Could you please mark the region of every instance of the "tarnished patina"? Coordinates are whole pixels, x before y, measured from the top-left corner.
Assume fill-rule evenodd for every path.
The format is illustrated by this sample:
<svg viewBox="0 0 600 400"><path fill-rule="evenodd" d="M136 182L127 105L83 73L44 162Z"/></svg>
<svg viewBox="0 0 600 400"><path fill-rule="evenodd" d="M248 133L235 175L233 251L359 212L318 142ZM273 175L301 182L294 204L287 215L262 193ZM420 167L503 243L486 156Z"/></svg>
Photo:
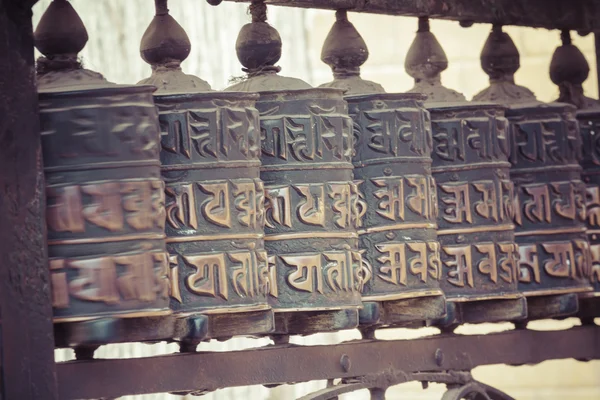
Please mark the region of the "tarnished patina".
<svg viewBox="0 0 600 400"><path fill-rule="evenodd" d="M253 22L242 27L236 46L238 57L249 77L227 90L259 91L260 97L256 104L260 114L261 140L261 177L265 184L265 246L268 256L270 282L269 301L275 311L276 333L304 333L353 328L358 324L359 293L364 277L356 227L360 224L361 211L358 191L352 175L352 123L340 89L314 89L301 80L278 76L279 67L275 66L281 54L281 43L277 31L266 22L266 6L262 3L253 3L251 7Z"/></svg>
<svg viewBox="0 0 600 400"><path fill-rule="evenodd" d="M268 279L267 256L264 247L264 189L260 176L260 130L255 102L259 95L249 93L212 91L207 83L196 77L184 74L179 65L189 54L191 46L185 30L168 14L165 0L158 0L157 13L142 39L141 57L152 66L152 76L139 83L159 86L154 96L160 118L162 175L166 185L166 229L171 281L171 307L178 320L176 338L193 346L204 339L268 333L273 329L273 315L267 302Z"/></svg>
<svg viewBox="0 0 600 400"><path fill-rule="evenodd" d="M590 290L589 275L590 250L585 231L585 186L581 177L581 138L575 116L575 106L563 103L545 104L538 102L532 92L514 83L514 73L519 69L519 54L510 37L495 25L482 50L481 61L483 69L491 77L490 86L475 96L474 100L498 102L507 106L506 115L510 123L511 149L511 177L515 185L517 206L515 215L516 239L519 246L520 260L519 290L527 296L529 311L528 319L535 319L568 315L577 311L577 293Z"/></svg>
<svg viewBox="0 0 600 400"><path fill-rule="evenodd" d="M170 313L168 305L168 258L165 248L164 226L165 220L164 185L160 177L158 115L153 103L153 86L125 86L109 83L99 74L82 68L76 57L87 41L87 35L80 19L68 2L53 2L44 15L36 31L36 45L45 56L38 60L38 79L43 158L46 183L48 250L55 323L73 323L107 317L111 319L163 316ZM114 325L106 332L90 332L96 342L111 341L121 334ZM141 340L169 337L170 333L159 329L137 337ZM56 338L61 344L74 345L92 338ZM61 30L58 25L70 27Z"/></svg>
<svg viewBox="0 0 600 400"><path fill-rule="evenodd" d="M354 125L355 150L353 155L354 175L360 194L361 208L364 218L359 227L360 249L371 277L365 284L362 291L363 309L360 314L361 329L366 326L401 325L421 326L429 320L441 318L445 313L445 300L438 284L442 273L439 244L436 232L437 203L435 183L431 174L432 135L429 113L422 104L426 96L419 94L387 94L381 85L360 78L360 66L367 60L368 52L363 39L348 19L345 11L337 11L335 22L325 41L321 57L333 70L335 80L320 86L346 89L345 96Z"/></svg>
<svg viewBox="0 0 600 400"><path fill-rule="evenodd" d="M437 221L442 269L441 287L449 304L447 317L438 324L452 326L462 322L486 322L516 320L526 316L526 306L523 297L517 290L518 274L517 270L518 252L514 237L513 215L515 211L513 185L509 176L509 139L503 107L488 103L467 103L462 94L441 85L440 73L447 68L448 62L443 50L431 32L426 18L420 18L418 32L406 58L406 70L415 80L415 86L410 92L426 93L429 99L425 104L430 113L433 134L432 173L436 181L439 210Z"/></svg>
<svg viewBox="0 0 600 400"><path fill-rule="evenodd" d="M590 243L590 258L588 262L590 280L594 288L594 292L586 292L579 295L579 316L585 321L600 316L600 142L598 138L600 131L600 101L585 96L582 84L587 79L589 72L589 66L584 56L578 48L572 44L569 32L564 30L561 34L562 44L554 52L550 67L550 78L560 89L559 101L571 104L577 107L576 117L578 121L582 144L582 158L580 162L582 169L582 179L586 187L585 199L586 203L586 224L587 236Z"/></svg>

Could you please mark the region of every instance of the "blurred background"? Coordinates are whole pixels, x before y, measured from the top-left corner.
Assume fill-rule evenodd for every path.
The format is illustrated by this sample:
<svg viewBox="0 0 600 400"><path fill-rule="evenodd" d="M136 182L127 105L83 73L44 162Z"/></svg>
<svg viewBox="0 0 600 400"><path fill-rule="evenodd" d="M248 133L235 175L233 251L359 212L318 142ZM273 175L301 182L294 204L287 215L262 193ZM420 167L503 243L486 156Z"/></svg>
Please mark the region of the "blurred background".
<svg viewBox="0 0 600 400"><path fill-rule="evenodd" d="M150 0L70 0L87 27L90 40L80 55L86 68L102 73L111 82L133 84L150 75L150 68L139 56L140 39L154 14L154 2ZM183 65L184 71L208 81L216 91L227 87L231 78L243 75L235 53L235 42L239 29L250 20L246 4L224 2L216 7L209 6L204 0L170 0L171 15L186 29L192 43L192 52ZM500 389L519 400L600 400L600 361L583 363L572 360L548 361L535 366L492 366L476 368L473 372L475 378ZM321 46L334 20L334 11L269 7L268 20L280 33L283 43L283 55L279 64L282 68L281 74L300 78L315 86L332 80L330 69L320 61ZM379 82L389 92L402 92L412 88L412 79L404 72L404 59L417 28L417 18L411 18L349 13L349 18L364 38L370 50L370 57L361 70L363 78ZM441 76L445 85L461 92L469 99L487 85L488 77L480 68L479 54L490 29L486 24L462 28L455 22L431 20L431 29L447 53L450 67ZM550 80L548 70L552 53L560 43L559 32L527 28L505 27L521 53L521 67L516 76L516 82L532 90L541 101L553 101L558 95L558 89ZM225 389L203 396L207 400L290 400L326 386L324 381L282 386L270 390L261 386ZM100 358L141 357L176 352L178 346L163 344L151 345L136 344L103 346L96 354ZM410 383L389 389L388 400L439 400L445 389L443 385L432 385L424 391L419 383ZM592 71L584 86L587 95L598 99L598 89L593 35L581 37L573 32L573 42L585 55ZM235 339L224 343L214 342L200 344L199 350L225 351L267 345L270 341L266 339ZM356 330L332 334L323 334L290 340L298 344L329 344L361 337ZM380 339L403 339L435 334L437 329L429 328L420 330L393 329L378 332ZM474 334L513 329L511 324L484 325L459 327L459 334ZM578 320L569 319L564 321L542 321L531 324L533 329L563 329L578 324ZM34 27L48 5L51 0L39 0L34 9ZM159 395L126 397L137 400L183 399L179 396ZM340 400L368 399L368 391L341 396ZM56 350L57 361L73 358L72 350Z"/></svg>

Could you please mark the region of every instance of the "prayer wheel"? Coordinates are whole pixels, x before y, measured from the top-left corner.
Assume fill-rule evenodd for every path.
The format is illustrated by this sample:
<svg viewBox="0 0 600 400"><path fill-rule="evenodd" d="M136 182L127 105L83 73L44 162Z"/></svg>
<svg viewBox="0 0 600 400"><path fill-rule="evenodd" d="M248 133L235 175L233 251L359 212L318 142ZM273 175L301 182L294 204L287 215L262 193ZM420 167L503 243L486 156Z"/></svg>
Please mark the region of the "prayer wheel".
<svg viewBox="0 0 600 400"><path fill-rule="evenodd" d="M165 248L164 224L165 220L164 185L160 178L158 117L152 98L153 86L128 86L109 83L99 74L82 68L76 56L88 40L82 21L67 1L52 2L41 20L35 33L36 46L44 56L38 60L38 82L44 170L46 183L48 250L56 340L57 345L90 348L109 342L169 339L172 335L172 325L166 317L170 312L168 305L168 258Z"/></svg>
<svg viewBox="0 0 600 400"><path fill-rule="evenodd" d="M363 309L360 313L360 328L365 335L369 327L386 326L421 326L428 321L439 319L445 315L445 300L439 284L441 275L440 250L436 232L437 203L435 183L431 174L431 162L432 140L429 113L423 105L426 96L419 94L387 94L381 85L360 78L360 66L368 59L368 50L364 41L347 17L345 9L336 12L336 20L325 41L321 58L333 69L334 81L320 86L345 89L345 96L354 125L355 150L353 155L354 177L358 183L360 196L367 204L364 220L359 228L360 250L370 270L370 279L365 282L362 292Z"/></svg>
<svg viewBox="0 0 600 400"><path fill-rule="evenodd" d="M441 85L440 74L449 65L446 56L434 35L430 32L428 18L420 18L418 31L405 60L405 69L415 80L415 86L409 92L424 93L429 97L425 104L431 115L433 143L432 160L432 174L437 185L438 213L437 221L442 269L441 285L447 300L447 316L436 323L441 326L450 329L461 323L473 323L520 320L526 316L526 302L517 289L518 279L518 249L515 243L513 217L515 211L513 185L509 175L509 136L503 107L490 103L467 103L463 95Z"/></svg>
<svg viewBox="0 0 600 400"><path fill-rule="evenodd" d="M482 50L481 63L484 70L490 77L490 86L475 96L473 100L492 101L506 105L511 139L511 177L515 185L517 206L515 215L516 239L519 246L519 289L527 297L528 309L528 320L568 316L578 311L577 293L590 291L589 272L590 250L585 231L585 187L581 175L581 138L575 116L576 107L563 103L545 104L538 102L532 92L514 83L514 73L519 69L519 54L509 35L503 32L501 26L494 26Z"/></svg>
<svg viewBox="0 0 600 400"><path fill-rule="evenodd" d="M156 2L156 15L142 38L141 57L152 66L152 76L139 83L158 86L154 96L160 119L162 176L166 185L166 231L171 280L171 305L176 321L175 339L181 342L184 349L191 350L203 339L269 333L273 328L273 314L267 302L268 279L267 258L264 248L264 189L260 176L260 130L255 102L259 95L249 93L212 91L208 83L194 76L184 74L179 64L189 56L191 45L186 32L168 13L166 0Z"/></svg>
<svg viewBox="0 0 600 400"><path fill-rule="evenodd" d="M550 76L553 82L559 86L560 95L557 101L571 104L577 107L576 117L578 121L582 144L582 158L580 164L582 168L582 179L586 187L586 222L587 236L590 243L590 258L587 265L591 283L594 287L594 292L579 293L579 311L578 316L585 322L593 322L593 318L600 317L600 142L597 137L600 130L600 102L585 96L582 84L587 79L589 72L589 66L584 56L578 48L572 44L569 31L563 31L561 35L562 45L558 47L553 55L550 67Z"/></svg>
<svg viewBox="0 0 600 400"><path fill-rule="evenodd" d="M265 185L265 248L267 252L270 278L269 301L275 314L275 335L304 334L353 328L357 327L360 302L359 290L365 274L358 246L358 236L356 231L361 215L359 195L352 174L352 123L347 112L347 106L339 89L314 89L302 80L278 76L279 67L275 66L281 55L281 41L278 32L266 22L266 6L260 1L249 6L253 22L244 26L239 34L236 45L237 55L249 77L226 90L258 92L261 98L255 103L260 115L261 143L261 177Z"/></svg>

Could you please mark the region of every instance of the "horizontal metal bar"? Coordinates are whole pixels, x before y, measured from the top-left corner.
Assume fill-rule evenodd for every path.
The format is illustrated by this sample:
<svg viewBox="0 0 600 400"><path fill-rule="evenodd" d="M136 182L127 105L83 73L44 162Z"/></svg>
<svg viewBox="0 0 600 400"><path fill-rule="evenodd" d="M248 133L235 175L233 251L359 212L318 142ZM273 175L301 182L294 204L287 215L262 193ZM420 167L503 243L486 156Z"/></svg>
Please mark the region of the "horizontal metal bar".
<svg viewBox="0 0 600 400"><path fill-rule="evenodd" d="M600 359L600 326L585 326L559 331L516 330L486 335L466 335L444 334L413 340L380 340L347 342L335 345L315 346L280 345L248 350L227 352L201 352L132 359L105 359L57 363L57 371L60 399L114 398L126 395L178 391L215 390L219 388L248 385L286 383L338 378L359 377L394 370L409 373L421 371L468 370L481 365L502 364L533 364L552 359Z"/></svg>
<svg viewBox="0 0 600 400"><path fill-rule="evenodd" d="M525 1L505 0L434 0L426 1L404 0L266 0L266 4L295 7L330 9L347 9L352 11L392 15L417 16L428 16L432 18L450 19L467 23L496 23L504 25L512 25L536 27L551 29L568 29L588 32L595 31L600 31L600 4L594 0L529 0ZM238 2L248 2L251 0L227 0Z"/></svg>

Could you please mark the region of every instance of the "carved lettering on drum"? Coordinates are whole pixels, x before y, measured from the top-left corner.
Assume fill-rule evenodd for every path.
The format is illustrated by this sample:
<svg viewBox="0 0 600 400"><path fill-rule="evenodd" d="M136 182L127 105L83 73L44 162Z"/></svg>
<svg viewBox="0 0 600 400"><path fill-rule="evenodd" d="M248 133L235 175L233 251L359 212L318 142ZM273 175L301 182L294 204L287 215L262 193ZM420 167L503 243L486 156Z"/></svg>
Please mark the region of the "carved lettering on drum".
<svg viewBox="0 0 600 400"><path fill-rule="evenodd" d="M524 184L520 186L520 202L522 205L523 214L530 222L537 223L552 223L555 218L560 218L583 223L586 217L586 205L584 199L585 185L580 181L566 181L564 182L559 182L528 184ZM523 220L517 218L517 223L522 224Z"/></svg>
<svg viewBox="0 0 600 400"><path fill-rule="evenodd" d="M132 301L153 302L159 297L167 298L169 290L168 265L167 255L163 252L147 252L130 255L106 256L94 258L79 259L75 258L71 259L56 258L49 260L52 286L52 298L53 306L57 308L69 308L71 296L78 300L92 302L100 302L110 305L116 305L122 302ZM76 270L75 277L68 279L68 270Z"/></svg>
<svg viewBox="0 0 600 400"><path fill-rule="evenodd" d="M355 182L332 182L327 184L320 183L279 186L267 186L264 193L265 201L266 227L273 228L280 226L291 227L304 225L324 227L327 221L333 221L336 227L341 229L354 228L362 226L362 218L366 211L366 202L362 199Z"/></svg>
<svg viewBox="0 0 600 400"><path fill-rule="evenodd" d="M595 244L590 246L591 264L590 278L592 283L600 283L600 244Z"/></svg>
<svg viewBox="0 0 600 400"><path fill-rule="evenodd" d="M541 242L536 244L520 245L519 250L520 255L519 266L520 270L519 281L523 283L541 283L541 274L544 273L548 276L554 278L565 278L576 279L589 277L592 272L590 268L594 256L587 241L582 239L577 239L569 241L555 241Z"/></svg>
<svg viewBox="0 0 600 400"><path fill-rule="evenodd" d="M442 118L438 117L433 119L433 157L449 162L462 163L466 161L473 155L482 162L499 161L505 161L508 154L507 123L505 118L498 116L475 117L467 119L456 118L453 114Z"/></svg>
<svg viewBox="0 0 600 400"><path fill-rule="evenodd" d="M256 109L250 108L215 107L216 108L186 110L182 112L168 110L166 106L159 105L160 111L161 141L162 149L173 154L180 154L190 160L194 158L192 153L193 149L200 157L217 160L256 159L259 154L259 134L255 127L257 123L258 113Z"/></svg>
<svg viewBox="0 0 600 400"><path fill-rule="evenodd" d="M339 114L333 114L335 109L323 109L317 106L309 106L309 115L293 116L287 116L273 115L278 112L278 107L261 114L261 131L262 153L267 156L286 160L290 157L297 161L308 161L331 160L350 161L352 149L351 122L349 117Z"/></svg>
<svg viewBox="0 0 600 400"><path fill-rule="evenodd" d="M130 227L138 231L147 231L155 228L164 229L165 212L164 205L164 182L157 180L146 181L120 181L81 185L73 185L58 187L47 187L47 224L50 232L61 232L82 233L86 232L86 222L113 232L122 232L125 228L125 222Z"/></svg>
<svg viewBox="0 0 600 400"><path fill-rule="evenodd" d="M518 122L511 124L513 130L515 151L513 151L512 160L513 164L517 164L522 162L531 163L553 163L557 164L572 163L578 163L581 158L581 139L578 133L576 120L571 119L567 120L561 119L558 114L554 118L541 121L532 121Z"/></svg>
<svg viewBox="0 0 600 400"><path fill-rule="evenodd" d="M379 278L388 283L399 286L407 286L409 273L419 278L421 282L426 282L430 279L436 280L440 279L440 255L438 242L416 242L405 242L407 243L390 242L375 244L377 251L383 255L377 258L379 264L376 269Z"/></svg>
<svg viewBox="0 0 600 400"><path fill-rule="evenodd" d="M285 267L293 269L287 276L287 282L292 289L305 292L323 294L327 292L356 292L358 287L355 270L360 269L362 265L362 259L359 252L347 250L341 250L339 251L331 251L320 253L310 253L274 256L273 265L280 259Z"/></svg>
<svg viewBox="0 0 600 400"><path fill-rule="evenodd" d="M488 281L496 284L501 281L508 283L516 282L517 274L518 250L516 244L509 242L502 242L498 243L488 242L483 242L470 245L463 245L441 246L447 257L441 261L446 268L447 282L458 287L464 287L468 286L474 289L476 281L475 272L488 277Z"/></svg>
<svg viewBox="0 0 600 400"><path fill-rule="evenodd" d="M596 186L588 186L586 189L586 218L588 227L595 228L600 227L600 187Z"/></svg>

